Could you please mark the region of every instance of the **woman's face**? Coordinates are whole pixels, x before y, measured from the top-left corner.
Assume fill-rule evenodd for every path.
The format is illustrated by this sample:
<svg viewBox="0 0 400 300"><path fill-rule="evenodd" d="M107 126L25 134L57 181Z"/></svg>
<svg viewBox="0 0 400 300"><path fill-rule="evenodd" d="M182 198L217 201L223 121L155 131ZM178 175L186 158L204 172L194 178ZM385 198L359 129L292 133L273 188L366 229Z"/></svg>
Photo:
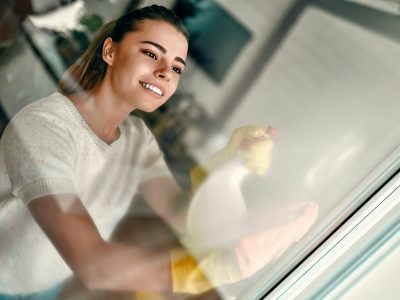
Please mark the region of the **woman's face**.
<svg viewBox="0 0 400 300"><path fill-rule="evenodd" d="M111 53L109 57L108 66L109 76L113 93L121 100L130 105L132 109L137 109L148 112L154 111L168 100L176 90L178 85L181 73L185 67L185 62L188 49L188 44L186 38L173 26L163 21L149 20L144 20L137 31L127 33L122 41L116 45L109 44ZM106 51L108 46L106 41L104 47Z"/></svg>

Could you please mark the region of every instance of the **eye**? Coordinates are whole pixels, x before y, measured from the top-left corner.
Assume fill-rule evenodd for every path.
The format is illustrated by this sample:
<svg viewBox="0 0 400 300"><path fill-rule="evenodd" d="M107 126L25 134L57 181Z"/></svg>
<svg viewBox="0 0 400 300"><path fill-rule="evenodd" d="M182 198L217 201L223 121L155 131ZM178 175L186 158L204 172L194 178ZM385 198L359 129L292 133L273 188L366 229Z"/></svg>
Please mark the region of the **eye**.
<svg viewBox="0 0 400 300"><path fill-rule="evenodd" d="M147 50L143 50L142 52L149 57L154 60L157 60L158 58L156 54L152 52Z"/></svg>
<svg viewBox="0 0 400 300"><path fill-rule="evenodd" d="M176 66L172 68L173 71L180 75L182 73L182 69L178 67L177 68Z"/></svg>

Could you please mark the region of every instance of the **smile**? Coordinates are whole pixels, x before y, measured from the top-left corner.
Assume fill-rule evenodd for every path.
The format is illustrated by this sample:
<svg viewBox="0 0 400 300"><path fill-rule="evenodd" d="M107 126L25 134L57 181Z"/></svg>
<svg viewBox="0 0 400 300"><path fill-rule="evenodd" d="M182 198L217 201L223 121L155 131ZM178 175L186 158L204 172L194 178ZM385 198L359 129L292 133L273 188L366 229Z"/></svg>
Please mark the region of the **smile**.
<svg viewBox="0 0 400 300"><path fill-rule="evenodd" d="M159 96L163 96L164 93L163 92L161 89L151 84L145 82L139 81L142 86L147 89L151 91Z"/></svg>

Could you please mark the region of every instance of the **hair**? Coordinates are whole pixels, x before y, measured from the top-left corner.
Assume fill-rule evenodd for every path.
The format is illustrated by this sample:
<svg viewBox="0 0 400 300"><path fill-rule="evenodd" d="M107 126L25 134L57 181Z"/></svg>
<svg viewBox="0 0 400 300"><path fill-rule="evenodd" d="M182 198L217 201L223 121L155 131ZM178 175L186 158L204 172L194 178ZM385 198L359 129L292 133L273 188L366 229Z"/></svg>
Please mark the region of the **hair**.
<svg viewBox="0 0 400 300"><path fill-rule="evenodd" d="M62 92L67 94L79 91L88 91L92 89L102 82L106 74L107 66L103 59L103 43L109 36L115 44L121 42L127 33L139 30L143 21L150 20L164 21L173 26L189 41L189 34L182 21L172 10L158 5L149 6L134 10L124 15L119 18L104 25L89 47L76 62L69 67L61 79L59 84L59 88Z"/></svg>

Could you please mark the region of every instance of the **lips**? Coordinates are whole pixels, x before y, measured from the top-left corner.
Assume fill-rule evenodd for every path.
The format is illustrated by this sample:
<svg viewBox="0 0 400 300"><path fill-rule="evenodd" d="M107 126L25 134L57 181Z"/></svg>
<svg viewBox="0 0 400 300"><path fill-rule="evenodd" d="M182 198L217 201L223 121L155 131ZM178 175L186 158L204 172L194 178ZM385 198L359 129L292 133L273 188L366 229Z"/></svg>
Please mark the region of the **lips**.
<svg viewBox="0 0 400 300"><path fill-rule="evenodd" d="M139 81L140 84L146 89L151 92L160 97L164 95L165 94L161 87L159 87L153 84L148 83L143 81Z"/></svg>

